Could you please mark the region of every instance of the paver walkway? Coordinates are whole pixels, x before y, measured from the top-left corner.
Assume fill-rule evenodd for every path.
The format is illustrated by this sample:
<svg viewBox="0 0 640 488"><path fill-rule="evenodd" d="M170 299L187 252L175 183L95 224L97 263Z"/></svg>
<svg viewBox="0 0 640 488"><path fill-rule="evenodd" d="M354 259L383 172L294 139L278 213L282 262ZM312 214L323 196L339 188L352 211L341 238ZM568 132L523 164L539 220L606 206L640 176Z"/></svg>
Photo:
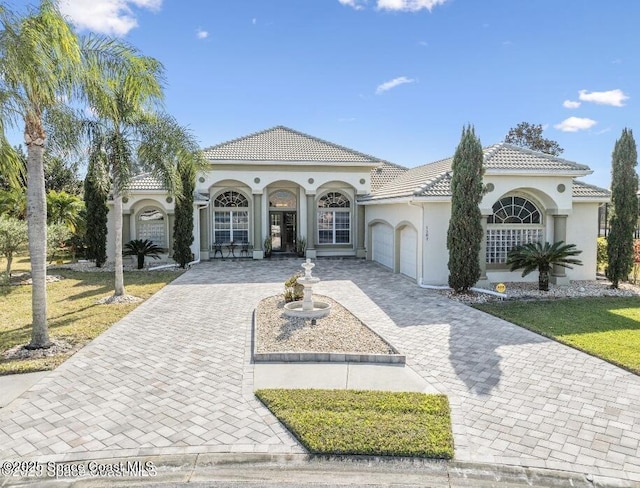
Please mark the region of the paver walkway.
<svg viewBox="0 0 640 488"><path fill-rule="evenodd" d="M0 459L23 457L40 460L196 452L303 452L293 439L254 398L250 354L252 310L261 298L281 292L283 282L299 265L302 260L227 261L201 264L170 284L0 413ZM339 301L407 355L407 364L438 390L449 395L452 406L457 459L569 470L640 481L640 378L614 366L423 289L373 263L356 260L319 260L313 273L322 279L316 290Z"/></svg>

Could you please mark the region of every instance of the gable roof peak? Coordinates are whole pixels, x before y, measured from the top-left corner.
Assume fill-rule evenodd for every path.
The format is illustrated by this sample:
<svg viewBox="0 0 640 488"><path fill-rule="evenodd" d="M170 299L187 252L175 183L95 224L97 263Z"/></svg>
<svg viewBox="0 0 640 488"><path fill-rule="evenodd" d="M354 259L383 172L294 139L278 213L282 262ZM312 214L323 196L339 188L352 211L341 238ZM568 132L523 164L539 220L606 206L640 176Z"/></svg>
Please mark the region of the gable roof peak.
<svg viewBox="0 0 640 488"><path fill-rule="evenodd" d="M207 148L203 151L205 158L211 161L276 161L332 163L358 163L368 165L377 165L385 162L380 159L281 125L280 125L221 143Z"/></svg>

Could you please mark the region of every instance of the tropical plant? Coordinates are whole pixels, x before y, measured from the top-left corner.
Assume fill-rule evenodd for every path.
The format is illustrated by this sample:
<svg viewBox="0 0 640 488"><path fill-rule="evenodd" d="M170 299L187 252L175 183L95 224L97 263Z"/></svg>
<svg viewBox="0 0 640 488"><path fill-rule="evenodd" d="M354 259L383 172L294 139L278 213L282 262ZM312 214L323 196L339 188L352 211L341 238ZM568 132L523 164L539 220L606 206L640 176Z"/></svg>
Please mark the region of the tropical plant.
<svg viewBox="0 0 640 488"><path fill-rule="evenodd" d="M14 255L25 248L28 241L27 224L24 220L20 220L10 216L0 215L0 255L4 256L7 261L6 266L6 273L7 277L11 277L11 268Z"/></svg>
<svg viewBox="0 0 640 488"><path fill-rule="evenodd" d="M456 149L452 164L451 190L452 194L452 208L447 237L447 247L449 251L449 259L448 264L449 272L448 285L457 293L468 291L478 280L481 275L479 257L483 232L481 221L482 216L479 207L483 192L482 178L484 157L481 144L472 126L466 126L463 130L460 143Z"/></svg>
<svg viewBox="0 0 640 488"><path fill-rule="evenodd" d="M304 257L307 245L305 237L299 236L297 239L296 243L296 247L297 253L299 257Z"/></svg>
<svg viewBox="0 0 640 488"><path fill-rule="evenodd" d="M181 183L177 170L178 162L184 158L192 158L199 153L198 145L194 138L170 116L156 110L162 99L162 84L163 70L161 64L153 58L138 56L133 69L114 80L95 87L90 98L95 117L83 121L81 125L84 129L90 145L90 153L96 164L95 170L101 174L110 174L113 199L113 221L115 248L115 283L114 297L126 295L122 265L122 224L123 196L127 193L134 171L141 168L151 173L161 181L164 187L177 198L181 198Z"/></svg>
<svg viewBox="0 0 640 488"><path fill-rule="evenodd" d="M130 241L124 245L124 249L123 256L137 256L137 269L144 269L145 257L150 257L154 259L160 259L159 254L163 253L164 249L147 239L143 240L139 239L135 239Z"/></svg>
<svg viewBox="0 0 640 488"><path fill-rule="evenodd" d="M605 276L612 282L612 288L618 288L619 280L627 280L633 265L633 235L638 217L638 178L635 168L637 164L637 149L631 130L625 128L619 140L616 141L612 157L612 194L611 198L613 206L610 229L607 241L608 264Z"/></svg>
<svg viewBox="0 0 640 488"><path fill-rule="evenodd" d="M85 237L84 241L87 249L87 258L94 260L97 268L100 268L105 263L107 258L106 249L108 213L109 209L107 205L108 191L108 175L99 173L95 166L94 158L90 158L87 173L84 184L84 199L86 211L86 222Z"/></svg>
<svg viewBox="0 0 640 488"><path fill-rule="evenodd" d="M572 265L582 265L581 261L574 258L583 251L577 250L575 244L564 244L563 240L551 244L548 241L543 244L539 242L526 244L513 248L508 254L507 259L507 263L512 271L523 269L522 276L523 277L538 269L539 275L538 280L539 290L547 292L549 288L550 272L554 266L572 269Z"/></svg>
<svg viewBox="0 0 640 488"><path fill-rule="evenodd" d="M5 190L0 190L0 215L5 215L22 220L26 220L27 208L27 204L26 193L24 189L16 188L15 189Z"/></svg>
<svg viewBox="0 0 640 488"><path fill-rule="evenodd" d="M44 119L64 105L86 95L88 88L107 83L111 76L132 65L128 58L129 47L116 41L98 37L79 38L61 13L55 0L42 0L39 7L30 9L24 16L17 16L7 8L6 3L0 4L0 169L18 177L19 169L19 158L16 151L7 143L5 128L22 126L27 153L27 213L32 282L32 334L28 349L45 348L51 346L47 325L46 271L46 204L44 174L44 160L45 142L51 133L44 124Z"/></svg>
<svg viewBox="0 0 640 488"><path fill-rule="evenodd" d="M71 232L75 232L81 210L83 209L83 201L79 197L63 191L60 192L52 190L47 193L47 218L48 224L54 224L58 223L66 225Z"/></svg>

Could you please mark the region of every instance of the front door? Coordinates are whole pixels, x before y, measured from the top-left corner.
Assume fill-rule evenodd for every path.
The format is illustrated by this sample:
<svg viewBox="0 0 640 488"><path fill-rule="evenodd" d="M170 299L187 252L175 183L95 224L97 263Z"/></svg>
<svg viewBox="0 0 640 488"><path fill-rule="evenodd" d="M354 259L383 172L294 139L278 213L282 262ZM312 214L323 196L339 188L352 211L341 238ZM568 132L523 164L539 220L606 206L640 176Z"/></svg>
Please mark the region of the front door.
<svg viewBox="0 0 640 488"><path fill-rule="evenodd" d="M272 211L270 214L270 222L272 245L273 252L284 252L291 253L296 251L295 247L296 243L296 218L297 216L295 211Z"/></svg>

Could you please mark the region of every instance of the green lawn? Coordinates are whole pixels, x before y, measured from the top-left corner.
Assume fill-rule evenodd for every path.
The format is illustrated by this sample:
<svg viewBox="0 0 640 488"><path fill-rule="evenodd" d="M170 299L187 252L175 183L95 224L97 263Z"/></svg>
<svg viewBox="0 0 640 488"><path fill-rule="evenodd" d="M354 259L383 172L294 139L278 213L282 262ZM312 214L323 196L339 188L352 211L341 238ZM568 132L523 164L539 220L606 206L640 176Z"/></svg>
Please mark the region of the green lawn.
<svg viewBox="0 0 640 488"><path fill-rule="evenodd" d="M97 300L113 294L114 274L107 272L75 272L64 270L50 270L49 274L62 275L65 279L47 285L48 297L48 317L49 331L52 338L60 338L74 345L81 346L90 341L123 317L141 303L102 305L95 304ZM31 287L26 285L14 286L0 286L0 375L53 369L68 358L70 354L63 354L53 357L28 360L5 360L2 353L17 345L29 342L31 331ZM144 299L148 298L181 274L175 271L125 272L125 284L127 293ZM15 265L15 271L25 271L29 268L28 260L23 258Z"/></svg>
<svg viewBox="0 0 640 488"><path fill-rule="evenodd" d="M302 390L267 389L256 391L256 395L311 453L324 454L407 456L452 459L454 452L449 403L446 396L414 393L344 390Z"/></svg>
<svg viewBox="0 0 640 488"><path fill-rule="evenodd" d="M609 297L605 298L588 298L530 302L526 301L512 301L501 303L479 304L474 307L558 341L589 353L634 372L640 375L640 297L630 297L618 298Z"/></svg>

